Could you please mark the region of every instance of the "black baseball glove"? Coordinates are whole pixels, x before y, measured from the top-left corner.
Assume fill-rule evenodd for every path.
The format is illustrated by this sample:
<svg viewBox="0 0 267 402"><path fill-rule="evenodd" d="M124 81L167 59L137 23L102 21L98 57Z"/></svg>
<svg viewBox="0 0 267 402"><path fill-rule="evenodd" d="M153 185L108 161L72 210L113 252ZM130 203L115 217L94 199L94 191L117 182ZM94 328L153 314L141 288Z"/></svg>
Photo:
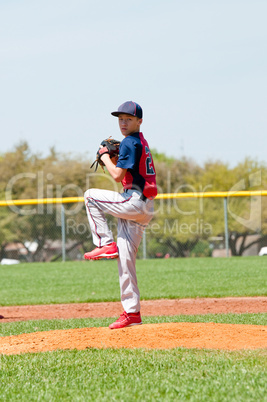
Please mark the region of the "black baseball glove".
<svg viewBox="0 0 267 402"><path fill-rule="evenodd" d="M112 158L119 155L119 153L120 141L114 139L110 137L101 142L101 144L98 150L96 155L96 159L91 166L91 169L96 163L95 172L97 169L99 164L101 166L103 170L105 165L101 159L102 155L106 153L108 153L110 157L111 158Z"/></svg>

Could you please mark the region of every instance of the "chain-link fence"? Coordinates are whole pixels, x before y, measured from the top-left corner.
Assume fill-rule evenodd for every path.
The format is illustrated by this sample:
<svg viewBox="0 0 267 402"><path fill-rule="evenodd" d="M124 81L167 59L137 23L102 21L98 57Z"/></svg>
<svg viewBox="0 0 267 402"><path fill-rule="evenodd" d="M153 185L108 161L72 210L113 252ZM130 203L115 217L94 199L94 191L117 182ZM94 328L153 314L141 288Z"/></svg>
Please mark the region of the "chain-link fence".
<svg viewBox="0 0 267 402"><path fill-rule="evenodd" d="M138 251L138 258L204 257L222 257L234 255L258 255L260 249L267 245L267 225L264 217L262 201L266 198L267 192L239 192L238 194L218 193L192 194L188 193L178 194L160 194L155 201L155 215L146 229ZM79 197L75 199L37 200L35 204L30 200L26 203L14 201L7 206L4 202L0 208L0 225L1 261L15 260L30 262L35 261L82 260L84 252L90 251L94 247L83 200ZM116 238L117 223L115 218L107 215L108 223Z"/></svg>

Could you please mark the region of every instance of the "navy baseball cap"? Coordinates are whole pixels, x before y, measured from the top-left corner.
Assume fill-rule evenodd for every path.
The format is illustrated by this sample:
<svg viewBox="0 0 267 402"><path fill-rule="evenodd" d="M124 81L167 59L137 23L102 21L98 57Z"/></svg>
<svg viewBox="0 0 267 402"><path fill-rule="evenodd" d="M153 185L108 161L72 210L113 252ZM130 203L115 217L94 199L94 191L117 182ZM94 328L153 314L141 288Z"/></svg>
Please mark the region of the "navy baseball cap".
<svg viewBox="0 0 267 402"><path fill-rule="evenodd" d="M132 101L128 101L119 106L118 111L116 111L111 113L112 115L117 117L121 114L128 114L137 117L141 119L143 117L143 113L142 109L140 105Z"/></svg>

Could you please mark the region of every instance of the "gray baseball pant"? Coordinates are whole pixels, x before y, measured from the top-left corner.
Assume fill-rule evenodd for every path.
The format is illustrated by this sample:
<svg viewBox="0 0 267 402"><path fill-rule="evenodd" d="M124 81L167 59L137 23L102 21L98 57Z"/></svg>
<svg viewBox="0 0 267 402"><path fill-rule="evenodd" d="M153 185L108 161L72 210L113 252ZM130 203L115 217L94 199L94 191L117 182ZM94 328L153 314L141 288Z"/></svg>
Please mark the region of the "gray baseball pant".
<svg viewBox="0 0 267 402"><path fill-rule="evenodd" d="M136 270L136 256L141 239L145 228L152 218L154 209L153 200L142 201L140 198L141 193L135 190L128 190L122 193L107 190L95 189L90 189L85 192L85 202L88 219L92 234L93 242L97 247L101 247L114 241L112 232L108 226L105 216L106 213L118 218L117 237L117 246L119 251L118 266L122 306L127 313L140 312L140 293L138 288Z"/></svg>

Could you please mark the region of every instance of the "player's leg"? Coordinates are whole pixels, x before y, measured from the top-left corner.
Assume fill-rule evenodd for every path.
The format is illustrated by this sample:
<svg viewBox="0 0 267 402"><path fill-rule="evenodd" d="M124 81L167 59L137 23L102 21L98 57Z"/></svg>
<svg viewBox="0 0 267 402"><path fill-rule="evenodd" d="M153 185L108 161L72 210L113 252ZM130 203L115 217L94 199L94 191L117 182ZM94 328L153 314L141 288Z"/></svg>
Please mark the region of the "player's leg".
<svg viewBox="0 0 267 402"><path fill-rule="evenodd" d="M93 243L98 247L102 247L113 242L113 236L112 232L109 228L105 215L105 204L101 202L104 201L107 203L111 201L114 197L112 194L112 198L110 192L107 193L105 190L92 189L86 191L84 195L85 201L86 210L89 223L92 234Z"/></svg>
<svg viewBox="0 0 267 402"><path fill-rule="evenodd" d="M144 231L144 227L134 222L121 219L118 220L118 232L117 243L119 250L120 258L119 256L118 265L121 295L121 300L124 310L128 313L135 313L140 311L140 295L137 282L136 267L136 257L139 245Z"/></svg>
<svg viewBox="0 0 267 402"><path fill-rule="evenodd" d="M92 234L93 242L97 247L90 252L84 254L84 258L90 260L97 260L105 258L113 259L118 257L118 249L116 244L113 239L113 234L109 227L106 219L105 214L109 210L105 207L117 198L117 193L104 190L92 189L85 192L85 203L87 215Z"/></svg>
<svg viewBox="0 0 267 402"><path fill-rule="evenodd" d="M140 196L136 193L118 193L113 191L105 190L91 189L86 191L85 196L85 202L88 219L92 233L94 243L98 248L84 255L85 259L116 258L118 257L118 252L117 247L113 240L113 236L111 230L109 229L105 215L107 213L113 215L114 217L146 223L147 219L144 202L140 200Z"/></svg>
<svg viewBox="0 0 267 402"><path fill-rule="evenodd" d="M100 247L108 244L113 241L113 236L111 230L109 229L105 214L110 214L118 218L125 218L138 219L139 215L140 215L132 201L132 196L125 193L120 193L108 190L94 189L89 189L84 194L86 210L90 227L92 232L93 240L94 244Z"/></svg>
<svg viewBox="0 0 267 402"><path fill-rule="evenodd" d="M134 325L142 324L140 309L140 294L137 281L136 268L136 255L142 236L145 227L129 220L119 219L118 226L118 234L117 243L119 251L118 267L121 296L121 300L124 311L117 321L110 325L110 329L117 329Z"/></svg>

